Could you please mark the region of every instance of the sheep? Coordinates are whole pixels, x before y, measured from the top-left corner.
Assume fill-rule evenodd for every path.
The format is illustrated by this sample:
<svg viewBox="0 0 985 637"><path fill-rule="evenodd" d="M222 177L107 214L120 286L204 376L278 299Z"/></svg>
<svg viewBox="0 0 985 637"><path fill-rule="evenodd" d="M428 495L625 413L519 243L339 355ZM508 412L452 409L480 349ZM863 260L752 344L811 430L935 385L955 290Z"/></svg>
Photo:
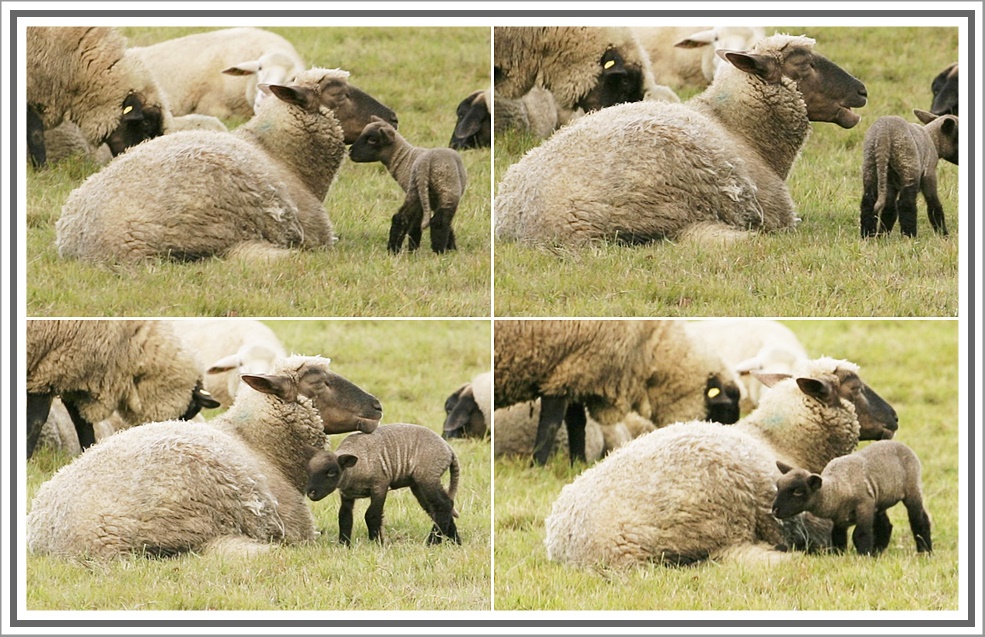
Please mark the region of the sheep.
<svg viewBox="0 0 985 637"><path fill-rule="evenodd" d="M383 542L382 524L385 501L389 490L409 487L420 505L433 521L427 544L439 544L444 537L460 544L461 540L454 519L458 515L453 506L460 475L459 461L452 448L437 434L424 426L409 424L390 424L381 427L371 434L352 434L343 439L334 453L323 451L313 456L308 465L309 477L307 493L311 500L318 501L338 488L342 500L339 515L339 542L349 546L351 538L355 499L370 498L371 502L365 516L370 541ZM446 492L440 478L447 470L450 476L450 484Z"/></svg>
<svg viewBox="0 0 985 637"><path fill-rule="evenodd" d="M496 27L494 31L494 87L497 93L506 99L518 99L537 84L552 92L560 108L571 111L579 109L589 112L624 102L631 102L645 99L675 102L680 100L672 90L655 82L647 55L630 29L614 27Z"/></svg>
<svg viewBox="0 0 985 637"><path fill-rule="evenodd" d="M495 99L495 120L494 129L497 133L511 129L525 131L540 139L548 138L562 123L559 109L552 93L543 87L535 86L520 98L515 100L510 100L497 95Z"/></svg>
<svg viewBox="0 0 985 637"><path fill-rule="evenodd" d="M783 559L786 535L771 511L777 474L776 460L820 470L830 459L852 452L858 442L859 424L857 412L867 408L856 364L823 357L815 360L797 377L774 375L775 384L754 412L733 426L697 421L672 424L641 437L620 448L563 487L546 520L546 546L548 559L580 567L603 566L622 568L652 562L673 565L693 564L704 560L773 561Z"/></svg>
<svg viewBox="0 0 985 637"><path fill-rule="evenodd" d="M715 54L718 49L746 50L757 40L765 37L766 33L762 27L732 26L713 27L632 27L633 31L648 54L655 81L675 89L690 87L704 88L713 80L719 68L722 68L722 60Z"/></svg>
<svg viewBox="0 0 985 637"><path fill-rule="evenodd" d="M185 350L168 326L154 321L128 320L102 321L30 320L26 328L27 458L31 457L54 398L60 397L73 421L81 449L85 450L95 443L93 424L107 418L116 411L123 422L133 425L166 418L190 419L204 408L213 408L219 405L203 388L201 374L193 357Z"/></svg>
<svg viewBox="0 0 985 637"><path fill-rule="evenodd" d="M544 464L550 453L550 445L563 418L567 427L571 460L584 460L584 410L574 406L580 403L606 429L623 419L628 412L635 411L658 426L686 419L707 417L714 410L716 419L727 424L738 420L739 389L721 358L699 343L689 339L681 323L670 321L598 321L540 320L508 321L496 321L494 333L494 405L495 409L540 398L541 407L533 459L536 464Z"/></svg>
<svg viewBox="0 0 985 637"><path fill-rule="evenodd" d="M638 243L662 239L725 243L751 235L749 230L774 231L795 226L794 205L784 182L809 133L811 121L831 121L846 129L855 126L861 118L850 109L866 104L865 85L813 50L814 39L776 34L758 42L751 52L721 51L717 54L730 63L704 92L683 105L647 101L610 107L603 113L591 113L566 126L506 170L495 197L495 232L498 239L534 244L557 243L574 246L601 239ZM605 166L605 179L600 178L600 166Z"/></svg>
<svg viewBox="0 0 985 637"><path fill-rule="evenodd" d="M938 196L936 167L939 159L958 164L958 117L954 115L939 116L914 108L914 113L924 125L914 124L896 116L879 117L867 131L863 145L863 163L862 170L863 194L860 206L861 234L863 238L891 233L898 216L902 235L914 237L917 233L917 214L916 203L917 191L921 192L927 205L927 213L933 229L936 233L946 236L947 232L943 208Z"/></svg>
<svg viewBox="0 0 985 637"><path fill-rule="evenodd" d="M148 424L114 434L67 465L39 488L27 518L27 545L31 552L71 558L111 559L131 554L167 556L190 552L259 552L269 549L272 543L294 544L315 539L314 521L305 501L307 448L325 446L327 432L375 429L382 414L378 399L328 369L328 358L296 356L280 360L269 375L244 374L243 381L257 391L242 394L230 409L204 424L169 421Z"/></svg>
<svg viewBox="0 0 985 637"><path fill-rule="evenodd" d="M199 113L224 118L235 116L252 117L265 95L256 88L260 84L286 84L307 67L291 43L279 35L263 29L243 27L190 34L143 47L135 47L130 49L151 71L168 97L173 115Z"/></svg>
<svg viewBox="0 0 985 637"><path fill-rule="evenodd" d="M934 96L930 110L934 115L953 115L958 116L959 74L958 63L953 63L936 76L932 82L931 89Z"/></svg>
<svg viewBox="0 0 985 637"><path fill-rule="evenodd" d="M125 38L110 27L28 27L26 32L28 135L28 149L32 163L37 167L47 164L43 133L67 120L77 125L93 149L106 142L114 157L133 145L162 134L168 126L171 117L167 100L151 74L136 57L127 53Z"/></svg>
<svg viewBox="0 0 985 637"><path fill-rule="evenodd" d="M462 157L452 148L425 148L413 146L386 121L378 118L368 124L350 148L349 156L356 163L381 161L406 194L405 201L392 219L387 249L393 253L399 253L406 235L409 250L414 252L419 246L423 229L430 227L431 248L436 254L457 248L452 222L467 184L467 174Z"/></svg>
<svg viewBox="0 0 985 637"><path fill-rule="evenodd" d="M446 418L443 424L442 437L446 439L463 438L484 438L491 429L493 412L492 405L492 372L485 372L476 376L469 382L464 384L449 396L445 403Z"/></svg>
<svg viewBox="0 0 985 637"><path fill-rule="evenodd" d="M69 195L56 226L58 252L64 258L132 263L157 258L189 260L218 255L281 255L286 248L327 249L337 240L323 202L344 157L346 142L353 141L373 113L392 117L391 110L348 83L348 72L337 69L311 69L298 76L296 85L268 87L278 99L266 100L255 117L231 133L201 130L176 132L137 146L89 178ZM134 206L133 192L143 193L139 205Z"/></svg>
<svg viewBox="0 0 985 637"><path fill-rule="evenodd" d="M458 150L487 147L491 146L492 140L491 108L488 90L476 90L463 99L456 108L456 125L449 143L450 148Z"/></svg>
<svg viewBox="0 0 985 637"><path fill-rule="evenodd" d="M847 548L847 528L854 525L853 543L859 555L877 555L888 547L893 527L885 511L900 502L904 503L918 552L932 552L931 521L923 503L920 460L910 448L896 441L876 441L852 454L832 459L820 474L789 466L781 461L776 462L781 474L776 483L777 490L771 511L777 519L786 519L806 511L834 522L831 541L835 551L842 552Z"/></svg>

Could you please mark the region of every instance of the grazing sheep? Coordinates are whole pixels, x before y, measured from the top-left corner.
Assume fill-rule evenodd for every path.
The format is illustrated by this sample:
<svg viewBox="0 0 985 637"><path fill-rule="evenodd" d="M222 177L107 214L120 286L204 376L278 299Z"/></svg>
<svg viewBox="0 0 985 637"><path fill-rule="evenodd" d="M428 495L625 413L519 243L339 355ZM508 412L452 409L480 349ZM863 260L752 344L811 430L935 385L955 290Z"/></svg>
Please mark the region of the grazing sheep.
<svg viewBox="0 0 985 637"><path fill-rule="evenodd" d="M456 110L456 125L449 144L450 148L460 150L489 147L492 141L491 116L488 90L476 90L460 102Z"/></svg>
<svg viewBox="0 0 985 637"><path fill-rule="evenodd" d="M933 99L930 111L936 115L958 115L959 77L958 63L953 63L933 79L931 87L933 95Z"/></svg>
<svg viewBox="0 0 985 637"><path fill-rule="evenodd" d="M151 71L168 97L172 113L176 115L199 113L225 118L233 116L251 117L265 95L257 89L258 84L287 84L307 66L288 40L267 30L243 27L196 33L143 47L135 47L130 49Z"/></svg>
<svg viewBox="0 0 985 637"><path fill-rule="evenodd" d="M328 358L296 356L281 360L270 375L243 375L243 381L257 391L242 394L230 409L207 423L157 422L119 432L81 455L40 487L27 517L27 546L33 553L104 560L135 553L151 556L167 556L188 552L266 550L271 542L294 543L315 539L313 519L304 499L307 482L306 461L309 447L325 447L327 431L374 430L382 414L378 400L328 368Z"/></svg>
<svg viewBox="0 0 985 637"><path fill-rule="evenodd" d="M507 99L518 99L538 84L552 92L560 108L572 111L579 109L589 112L616 104L646 99L678 102L678 98L670 89L655 82L646 53L630 29L614 27L496 27L494 33L494 75L496 93Z"/></svg>
<svg viewBox="0 0 985 637"><path fill-rule="evenodd" d="M920 461L910 448L900 442L884 440L875 442L851 454L832 459L820 474L792 467L780 461L776 464L782 474L776 483L777 491L772 508L773 515L779 519L786 519L806 511L834 522L832 545L835 550L841 552L847 548L847 528L854 525L853 543L859 555L877 555L888 547L893 527L885 511L900 502L904 503L918 552L932 552L930 518L923 504Z"/></svg>
<svg viewBox="0 0 985 637"><path fill-rule="evenodd" d="M544 465L550 453L550 446L563 419L567 428L572 460L584 460L584 409L605 428L613 426L634 410L658 426L692 418L705 418L714 410L718 421L730 423L738 419L738 388L721 358L687 336L681 323L673 321L598 321L540 320L496 321L494 333L494 405L496 409L540 398L541 408L533 461Z"/></svg>
<svg viewBox="0 0 985 637"><path fill-rule="evenodd" d="M938 196L936 167L939 159L944 159L954 164L958 164L958 117L953 115L938 116L915 108L914 113L925 125L914 124L896 116L879 117L867 131L864 142L862 175L864 192L861 203L861 233L863 238L891 232L898 216L902 235L911 236L917 235L917 219L916 198L918 192L922 193L927 206L928 216L935 233L947 235L944 211Z"/></svg>
<svg viewBox="0 0 985 637"><path fill-rule="evenodd" d="M858 440L859 424L856 411L866 408L861 394L864 386L853 363L824 358L811 362L810 373L779 379L752 414L731 427L707 422L678 423L647 434L616 450L562 489L546 521L546 549L550 560L582 567L598 565L625 567L646 563L687 564L709 559L779 559L784 555L773 549L786 543L782 527L771 514L778 460L819 470L833 458L853 452Z"/></svg>
<svg viewBox="0 0 985 637"><path fill-rule="evenodd" d="M765 37L766 33L762 27L730 26L710 27L632 27L633 31L648 54L655 81L675 89L690 87L706 87L714 78L722 62L715 52L721 49L736 50L748 50L756 40Z"/></svg>
<svg viewBox="0 0 985 637"><path fill-rule="evenodd" d="M162 134L168 126L171 117L165 94L159 88L152 75L136 57L126 52L126 41L116 30L106 27L28 27L26 42L27 64L26 68L29 154L34 166L46 165L46 156L43 133L68 120L79 126L88 143L95 149L106 142L114 156L134 145Z"/></svg>
<svg viewBox="0 0 985 637"><path fill-rule="evenodd" d="M784 182L809 133L811 121L831 121L851 129L860 119L850 108L865 105L866 93L862 83L813 50L813 39L776 34L758 42L751 52L718 51L729 64L706 91L684 104L644 102L614 106L601 113L587 115L560 130L507 170L495 198L495 225L497 238L528 243L582 244L594 240L618 240L637 244L662 238L720 242L748 236L748 230L775 231L795 225L794 205Z"/></svg>
<svg viewBox="0 0 985 637"><path fill-rule="evenodd" d="M337 488L341 496L339 515L339 539L342 544L350 545L355 499L370 498L371 502L365 516L370 540L383 542L382 525L384 504L389 490L409 487L420 505L434 522L427 543L436 544L447 538L461 544L455 521L454 499L457 491L460 471L459 462L452 448L439 436L426 427L410 424L384 425L371 434L352 434L343 440L334 453L327 451L318 452L308 463L309 477L307 493L311 500L320 500ZM446 493L440 478L447 470L450 474L450 484Z"/></svg>
<svg viewBox="0 0 985 637"><path fill-rule="evenodd" d="M186 351L168 326L156 321L128 320L106 321L30 320L26 329L27 457L31 457L54 398L60 396L74 424L81 449L85 450L95 443L93 424L107 418L116 411L124 422L131 425L169 418L190 419L203 408L213 408L219 405L202 387L202 375L193 357Z"/></svg>
<svg viewBox="0 0 985 637"><path fill-rule="evenodd" d="M507 99L497 95L495 99L495 120L494 129L497 133L511 129L525 131L540 139L548 138L561 124L559 110L552 93L543 87L535 86L520 98L513 100Z"/></svg>
<svg viewBox="0 0 985 637"><path fill-rule="evenodd" d="M463 160L457 151L449 148L430 149L413 146L402 137L392 125L378 118L367 125L350 148L349 157L355 162L381 162L406 193L405 201L393 217L389 235L388 248L391 253L399 252L406 235L409 250L414 252L419 246L423 229L430 227L431 247L436 254L457 248L452 225L452 221L467 185L467 175Z"/></svg>
<svg viewBox="0 0 985 637"><path fill-rule="evenodd" d="M485 372L478 375L460 387L447 398L445 405L446 417L443 427L442 437L446 439L461 438L485 438L491 428L492 420L492 372Z"/></svg>
<svg viewBox="0 0 985 637"><path fill-rule="evenodd" d="M311 68L298 76L296 85L268 87L279 99L266 100L255 117L229 134L204 130L176 132L136 147L92 176L69 195L56 226L59 256L86 260L133 262L157 258L189 260L218 255L242 254L278 255L291 245L309 249L328 248L337 240L323 202L344 157L347 138L354 140L372 114L393 114L386 107L348 83L348 71ZM134 205L133 192L143 193L138 207Z"/></svg>

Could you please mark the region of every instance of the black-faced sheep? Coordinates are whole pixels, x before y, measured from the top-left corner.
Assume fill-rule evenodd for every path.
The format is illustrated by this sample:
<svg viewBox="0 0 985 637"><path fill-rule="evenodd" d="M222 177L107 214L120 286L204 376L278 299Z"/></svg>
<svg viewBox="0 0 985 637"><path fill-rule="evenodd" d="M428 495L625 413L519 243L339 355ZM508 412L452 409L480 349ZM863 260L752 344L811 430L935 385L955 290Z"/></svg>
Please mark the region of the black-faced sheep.
<svg viewBox="0 0 985 637"><path fill-rule="evenodd" d="M815 51L812 38L775 35L758 42L751 52L718 51L728 63L708 89L684 105L648 101L614 106L601 113L589 114L561 129L507 170L495 198L495 225L497 238L528 243L582 244L594 240L617 240L634 243L666 238L718 242L747 237L749 230L773 231L795 226L794 204L784 182L809 133L811 121L833 122L851 129L861 118L850 109L866 104L865 85ZM605 178L600 178L600 166L605 166Z"/></svg>
<svg viewBox="0 0 985 637"><path fill-rule="evenodd" d="M382 413L378 400L328 369L328 359L296 356L281 360L270 375L243 375L243 381L257 391L242 394L229 410L206 423L162 422L149 424L114 434L64 467L39 488L27 517L27 546L33 553L104 560L135 553L153 556L212 551L255 552L265 550L274 542L289 544L311 540L315 537L313 518L305 502L308 449L325 447L327 430L352 431L354 422L368 432L377 426Z"/></svg>
<svg viewBox="0 0 985 637"><path fill-rule="evenodd" d="M405 201L392 219L388 243L389 252L400 252L405 236L411 252L419 247L423 229L430 227L431 248L436 254L457 248L452 221L467 185L467 173L461 156L452 148L424 148L411 145L391 124L377 118L366 126L350 148L349 156L355 162L381 162L405 192Z"/></svg>
<svg viewBox="0 0 985 637"><path fill-rule="evenodd" d="M456 108L456 125L449 143L450 148L461 150L489 147L492 141L491 107L488 90L477 90L462 100Z"/></svg>
<svg viewBox="0 0 985 637"><path fill-rule="evenodd" d="M888 116L878 118L866 133L863 148L862 182L864 190L861 203L861 233L863 238L891 232L898 218L902 235L917 236L917 192L922 193L927 206L928 217L935 232L947 236L944 212L937 191L937 163L941 158L954 164L958 163L959 118L954 115L939 116L915 108L914 113L925 125L911 123L900 117Z"/></svg>
<svg viewBox="0 0 985 637"><path fill-rule="evenodd" d="M469 382L461 386L446 399L445 406L446 418L443 425L442 437L446 439L463 438L485 438L491 429L493 409L492 404L492 372L486 372L476 376Z"/></svg>
<svg viewBox="0 0 985 637"><path fill-rule="evenodd" d="M292 246L311 249L328 248L337 240L323 202L345 155L345 144L354 141L371 116L378 114L394 119L390 110L349 83L346 70L312 69L302 73L291 86L270 85L269 89L278 99L265 100L257 116L233 132L185 131L163 136L134 148L88 179L69 195L56 226L59 255L87 260L133 262L157 258L189 260L216 255L244 254L277 255ZM134 191L144 193L138 207L133 204Z"/></svg>
<svg viewBox="0 0 985 637"><path fill-rule="evenodd" d="M651 420L658 426L688 419L708 417L710 411L724 408L717 419L733 423L738 417L739 392L731 373L718 355L688 337L682 324L672 321L582 321L502 320L496 322L494 333L494 407L498 408L541 398L541 412L537 431L534 462L545 464L558 428L563 420L567 427L572 460L584 458L584 407L605 428L617 424L632 410Z"/></svg>
<svg viewBox="0 0 985 637"><path fill-rule="evenodd" d="M27 27L27 114L29 155L35 166L45 165L44 131L56 127L65 120L76 123L93 149L106 142L114 156L129 147L162 134L168 126L170 114L165 95L159 88L152 75L136 57L127 53L125 40L115 29L104 27Z"/></svg>
<svg viewBox="0 0 985 637"><path fill-rule="evenodd" d="M739 50L748 50L755 41L765 36L766 32L762 27L732 26L711 27L633 27L633 31L648 54L655 81L675 89L690 87L706 87L714 78L717 71L722 65L722 60L715 54L718 49Z"/></svg>
<svg viewBox="0 0 985 637"><path fill-rule="evenodd" d="M893 527L885 511L900 502L904 503L918 552L932 552L931 522L923 503L920 461L914 452L904 444L889 440L875 442L852 454L832 459L820 474L792 467L778 460L777 465L782 475L776 480L777 492L772 508L773 515L779 519L786 519L806 511L834 522L831 547L840 552L847 548L847 529L854 525L853 543L859 555L877 555L888 547Z"/></svg>
<svg viewBox="0 0 985 637"><path fill-rule="evenodd" d="M549 559L581 567L600 565L627 567L646 563L687 564L709 559L779 559L785 554L773 549L787 545L783 530L771 512L778 472L776 459L818 470L834 458L852 452L858 441L859 424L856 412L865 408L865 401L860 400L864 385L852 363L830 359L812 361L810 372L778 381L752 414L731 427L707 422L677 423L640 437L614 452L563 488L546 521L546 546Z"/></svg>
<svg viewBox="0 0 985 637"><path fill-rule="evenodd" d="M96 442L93 425L117 412L124 422L131 425L171 418L191 419L203 408L213 408L220 405L202 387L202 373L195 359L181 344L168 325L159 322L134 320L102 321L32 320L27 322L26 360L27 378L27 456L31 457L55 396L60 397L74 423L80 447L84 450Z"/></svg>
<svg viewBox="0 0 985 637"><path fill-rule="evenodd" d="M959 77L959 70L958 63L953 63L933 79L931 87L933 99L930 111L937 115L958 115Z"/></svg>
<svg viewBox="0 0 985 637"><path fill-rule="evenodd" d="M324 451L316 453L308 463L309 478L307 492L310 499L319 500L338 488L342 500L339 515L339 541L348 546L351 540L355 499L371 498L365 517L370 540L383 541L382 523L385 501L389 490L409 487L418 502L434 523L427 540L428 544L438 544L445 538L461 543L455 522L454 500L459 482L460 466L454 451L440 436L423 426L408 424L383 425L371 434L354 434L346 437L334 452ZM447 470L450 476L448 491L444 489L440 479Z"/></svg>

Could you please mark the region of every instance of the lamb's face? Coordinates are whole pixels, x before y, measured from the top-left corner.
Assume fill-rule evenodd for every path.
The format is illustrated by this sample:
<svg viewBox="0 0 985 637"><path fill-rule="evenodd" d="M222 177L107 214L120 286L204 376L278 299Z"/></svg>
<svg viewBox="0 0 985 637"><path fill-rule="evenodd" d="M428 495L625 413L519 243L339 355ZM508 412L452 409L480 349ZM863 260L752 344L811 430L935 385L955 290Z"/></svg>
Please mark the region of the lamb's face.
<svg viewBox="0 0 985 637"><path fill-rule="evenodd" d="M393 146L395 139L395 130L386 122L377 118L365 126L358 138L353 141L349 154L352 161L360 163L380 161L388 157L388 150Z"/></svg>
<svg viewBox="0 0 985 637"><path fill-rule="evenodd" d="M316 454L308 463L308 472L309 478L306 493L309 499L317 501L322 499L337 489L346 469L353 466L357 461L357 457L347 454L337 455L330 451L325 450Z"/></svg>
<svg viewBox="0 0 985 637"><path fill-rule="evenodd" d="M777 464L782 474L777 481L777 492L772 507L772 514L778 519L788 519L809 509L812 501L821 484L822 479L819 475L811 473L803 469L793 468L778 462Z"/></svg>

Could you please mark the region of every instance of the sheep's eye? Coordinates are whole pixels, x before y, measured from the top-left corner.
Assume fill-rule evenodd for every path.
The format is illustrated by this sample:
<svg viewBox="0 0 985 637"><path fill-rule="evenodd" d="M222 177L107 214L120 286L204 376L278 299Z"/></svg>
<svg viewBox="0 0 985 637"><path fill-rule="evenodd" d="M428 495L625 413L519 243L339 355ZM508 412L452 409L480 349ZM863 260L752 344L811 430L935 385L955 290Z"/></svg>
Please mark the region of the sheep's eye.
<svg viewBox="0 0 985 637"><path fill-rule="evenodd" d="M794 496L801 497L804 495L804 491L802 488L798 488L793 491Z"/></svg>
<svg viewBox="0 0 985 637"><path fill-rule="evenodd" d="M339 472L335 469L330 469L326 471L326 475L329 477L334 477Z"/></svg>

